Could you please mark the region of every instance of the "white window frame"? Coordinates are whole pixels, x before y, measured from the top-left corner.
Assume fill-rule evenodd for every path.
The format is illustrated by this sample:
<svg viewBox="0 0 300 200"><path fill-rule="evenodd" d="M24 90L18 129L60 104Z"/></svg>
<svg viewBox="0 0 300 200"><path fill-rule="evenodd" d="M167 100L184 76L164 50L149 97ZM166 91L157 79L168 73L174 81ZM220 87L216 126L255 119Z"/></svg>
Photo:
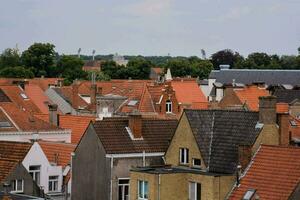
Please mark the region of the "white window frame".
<svg viewBox="0 0 300 200"><path fill-rule="evenodd" d="M138 180L138 193L137 191L138 195L138 200L147 200L149 199L149 182L145 180ZM147 195L148 195L146 198L145 195L145 184L146 182L148 187L147 190ZM140 190L140 181L142 184L142 197L140 197L140 192L139 194Z"/></svg>
<svg viewBox="0 0 300 200"><path fill-rule="evenodd" d="M172 113L172 104L171 100L167 100L166 103L166 113Z"/></svg>
<svg viewBox="0 0 300 200"><path fill-rule="evenodd" d="M125 186L128 186L128 198L126 199L126 197L122 197L122 200L128 200L130 199L130 185L129 181L130 183L130 178L118 178L118 200L119 198L119 190L121 185L122 187L122 194L124 194L125 190ZM126 183L122 184L119 184L120 179L121 180L128 180L128 185L127 183L125 184Z"/></svg>
<svg viewBox="0 0 300 200"><path fill-rule="evenodd" d="M33 180L38 184L36 185L40 185L41 173L41 165L30 165L28 169L29 169L29 174L33 173L32 174L32 176ZM30 170L30 167L39 167L39 169L37 170ZM36 176L37 178L37 173L39 173L39 177L37 182Z"/></svg>
<svg viewBox="0 0 300 200"><path fill-rule="evenodd" d="M179 157L180 161L179 159L180 164L185 164L183 165L189 164L189 149L187 148L180 148L179 153L180 154ZM182 159L182 150L183 152L184 157Z"/></svg>
<svg viewBox="0 0 300 200"><path fill-rule="evenodd" d="M59 184L58 186L59 182L59 176L57 175L53 175L49 176L48 181L48 191L51 192L58 192L59 190ZM50 177L56 177L54 180L54 178L50 179ZM52 187L51 191L50 189L50 184ZM56 189L55 186L55 182L57 183L56 185Z"/></svg>
<svg viewBox="0 0 300 200"><path fill-rule="evenodd" d="M12 184L11 189L12 187L11 192L14 193L23 193L24 191L24 180L22 179L14 179L16 180L12 180L11 183ZM19 191L18 185L18 181L22 181L21 188ZM15 189L13 189L13 183L12 183L13 181L15 185Z"/></svg>
<svg viewBox="0 0 300 200"><path fill-rule="evenodd" d="M200 199L197 195L198 192L197 189L198 188L197 185L200 184L200 189L201 187L201 184L200 183L194 182L189 182L189 200L196 200L201 199L201 188L200 190ZM190 192L194 191L193 192L193 193ZM192 189L193 186L193 191Z"/></svg>

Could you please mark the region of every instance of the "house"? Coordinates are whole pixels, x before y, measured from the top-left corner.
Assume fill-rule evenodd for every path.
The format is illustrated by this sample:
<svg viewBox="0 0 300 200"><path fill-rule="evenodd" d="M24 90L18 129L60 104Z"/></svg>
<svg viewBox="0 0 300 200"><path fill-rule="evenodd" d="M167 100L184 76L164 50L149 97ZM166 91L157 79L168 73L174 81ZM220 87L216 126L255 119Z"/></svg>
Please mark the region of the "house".
<svg viewBox="0 0 300 200"><path fill-rule="evenodd" d="M0 192L11 193L17 193L36 196L41 196L43 195L38 186L26 169L22 163L23 160L30 149L32 145L31 143L19 142L0 141Z"/></svg>
<svg viewBox="0 0 300 200"><path fill-rule="evenodd" d="M300 148L298 147L277 146L269 145L261 145L254 157L252 159L247 169L241 176L237 183L232 190L228 197L229 200L252 199L270 199L274 200L278 199L288 199L293 200L300 199L299 187L300 181L300 163L299 159L300 153Z"/></svg>
<svg viewBox="0 0 300 200"><path fill-rule="evenodd" d="M260 108L259 112L239 110L185 110L181 118L168 148L165 154L165 165L160 167L154 166L132 168L130 176L130 193L131 199L224 199L234 184L236 179L237 173L244 170L259 147L261 143L265 144L280 145L289 145L289 134L286 128L288 121L285 114L277 116L276 111L276 97L260 97Z"/></svg>
<svg viewBox="0 0 300 200"><path fill-rule="evenodd" d="M142 118L139 113L135 112L126 117L119 117L105 118L100 121L96 121L92 124L90 124L75 150L74 156L72 158L72 199L109 199L113 200L129 198L129 171L131 167L154 165L158 165L163 163L163 157L177 124L177 120L163 119Z"/></svg>
<svg viewBox="0 0 300 200"><path fill-rule="evenodd" d="M150 73L149 78L152 80L158 81L162 81L163 76L162 76L164 72L163 68L157 67L153 67L150 69Z"/></svg>
<svg viewBox="0 0 300 200"><path fill-rule="evenodd" d="M224 91L224 95L222 99L221 99L219 103L219 107L223 109L242 109L254 111L258 111L259 105L259 97L262 96L270 96L269 92L264 87L260 87L256 85L246 85L248 86L236 87L226 87Z"/></svg>
<svg viewBox="0 0 300 200"><path fill-rule="evenodd" d="M71 130L64 129L57 127L35 117L33 113L19 109L14 103L10 102L0 102L0 140L17 141L29 141L33 139L38 139L34 137L38 137L40 139L54 141L60 141L71 142Z"/></svg>
<svg viewBox="0 0 300 200"><path fill-rule="evenodd" d="M71 166L71 153L75 150L76 145L66 143L58 142L39 141L35 141L32 143L17 142L7 141L0 141L0 159L5 159L11 161L17 160L20 167L21 165L21 169L25 170L31 179L28 180L34 181L37 188L42 190L44 194L51 197L53 199L60 199L66 195L70 195L71 189L71 183L69 178ZM28 183L27 187L32 188L32 184Z"/></svg>
<svg viewBox="0 0 300 200"><path fill-rule="evenodd" d="M129 61L128 60L123 57L125 56L120 55L116 53L116 54L113 55L113 61L116 62L117 65L124 66L126 67Z"/></svg>
<svg viewBox="0 0 300 200"><path fill-rule="evenodd" d="M210 92L209 99L211 101L214 97L218 101L222 100L223 94L223 85L230 84L243 84L243 85L256 83L263 84L267 86L274 85L288 85L295 86L300 84L300 70L272 70L250 69L229 69L220 67L220 70L212 70L209 76L208 81L208 87Z"/></svg>

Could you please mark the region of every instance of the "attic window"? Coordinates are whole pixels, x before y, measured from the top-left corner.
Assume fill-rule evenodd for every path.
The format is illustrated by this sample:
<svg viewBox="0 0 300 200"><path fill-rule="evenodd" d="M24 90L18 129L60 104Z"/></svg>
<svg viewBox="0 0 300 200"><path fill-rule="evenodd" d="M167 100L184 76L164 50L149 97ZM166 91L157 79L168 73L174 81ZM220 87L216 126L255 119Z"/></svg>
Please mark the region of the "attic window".
<svg viewBox="0 0 300 200"><path fill-rule="evenodd" d="M253 199L253 196L254 198L256 194L256 190L254 189L250 189L248 190L247 190L243 198L243 200L249 200Z"/></svg>
<svg viewBox="0 0 300 200"><path fill-rule="evenodd" d="M10 122L6 121L0 121L0 128L11 128L12 126Z"/></svg>
<svg viewBox="0 0 300 200"><path fill-rule="evenodd" d="M297 126L296 122L293 120L291 121L290 122L291 126Z"/></svg>
<svg viewBox="0 0 300 200"><path fill-rule="evenodd" d="M28 99L27 95L24 93L22 93L20 94L23 99Z"/></svg>
<svg viewBox="0 0 300 200"><path fill-rule="evenodd" d="M136 100L130 100L127 105L130 106L134 106L139 102Z"/></svg>

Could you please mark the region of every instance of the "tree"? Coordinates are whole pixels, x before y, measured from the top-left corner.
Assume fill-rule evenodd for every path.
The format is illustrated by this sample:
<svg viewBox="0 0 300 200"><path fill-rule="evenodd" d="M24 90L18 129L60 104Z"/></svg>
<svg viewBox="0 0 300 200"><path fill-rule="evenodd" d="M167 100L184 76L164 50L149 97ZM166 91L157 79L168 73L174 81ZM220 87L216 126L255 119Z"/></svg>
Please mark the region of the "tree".
<svg viewBox="0 0 300 200"><path fill-rule="evenodd" d="M70 85L75 79L87 79L88 77L88 73L82 70L83 62L81 59L75 56L62 55L58 61L57 64L56 71L57 69L57 74L65 79L65 83L66 85Z"/></svg>
<svg viewBox="0 0 300 200"><path fill-rule="evenodd" d="M88 72L88 80L92 80L92 74L95 73L95 80L98 81L109 81L110 79L110 77L106 74L101 71L93 72L89 71L91 72Z"/></svg>
<svg viewBox="0 0 300 200"><path fill-rule="evenodd" d="M211 62L212 62L215 69L219 69L219 66L222 65L230 65L231 68L237 68L238 66L237 64L242 62L243 58L238 52L235 52L230 49L225 49L220 51L219 51L213 54L212 54L211 58Z"/></svg>
<svg viewBox="0 0 300 200"><path fill-rule="evenodd" d="M4 69L0 70L0 75L1 77L10 78L34 78L34 73L29 69L25 68L21 66L18 66L14 67L5 67Z"/></svg>
<svg viewBox="0 0 300 200"><path fill-rule="evenodd" d="M45 76L49 76L50 73L51 75L51 70L54 68L50 68L54 65L54 60L56 56L54 49L56 47L52 44L48 43L35 43L32 45L26 50L22 53L21 59L24 66L28 67L32 67L33 73L34 71L35 76L40 76L44 75Z"/></svg>
<svg viewBox="0 0 300 200"><path fill-rule="evenodd" d="M128 76L134 79L148 79L149 77L151 67L155 66L149 61L141 57L139 57L134 59L133 59L128 62L127 66L127 70Z"/></svg>
<svg viewBox="0 0 300 200"><path fill-rule="evenodd" d="M0 56L0 66L1 68L10 67L14 67L19 66L21 65L20 58L19 54L17 49L14 49L8 48L4 50L4 51Z"/></svg>

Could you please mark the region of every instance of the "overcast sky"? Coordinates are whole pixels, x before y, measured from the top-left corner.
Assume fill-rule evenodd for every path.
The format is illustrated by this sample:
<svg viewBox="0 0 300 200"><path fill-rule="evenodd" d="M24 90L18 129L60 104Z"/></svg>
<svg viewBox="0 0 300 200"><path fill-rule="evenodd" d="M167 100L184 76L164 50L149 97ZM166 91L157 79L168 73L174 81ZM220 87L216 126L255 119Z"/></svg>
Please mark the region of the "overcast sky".
<svg viewBox="0 0 300 200"><path fill-rule="evenodd" d="M75 54L80 46L83 54L90 54L94 48L97 54L105 54L116 53L131 55L165 55L169 53L173 56L180 55L188 56L195 55L201 56L201 49L205 49L208 55L224 48L229 48L246 55L255 51L281 54L297 54L297 49L300 45L300 0L85 0L0 0L0 50L18 45L22 51L35 42L49 42L55 44L58 53Z"/></svg>

